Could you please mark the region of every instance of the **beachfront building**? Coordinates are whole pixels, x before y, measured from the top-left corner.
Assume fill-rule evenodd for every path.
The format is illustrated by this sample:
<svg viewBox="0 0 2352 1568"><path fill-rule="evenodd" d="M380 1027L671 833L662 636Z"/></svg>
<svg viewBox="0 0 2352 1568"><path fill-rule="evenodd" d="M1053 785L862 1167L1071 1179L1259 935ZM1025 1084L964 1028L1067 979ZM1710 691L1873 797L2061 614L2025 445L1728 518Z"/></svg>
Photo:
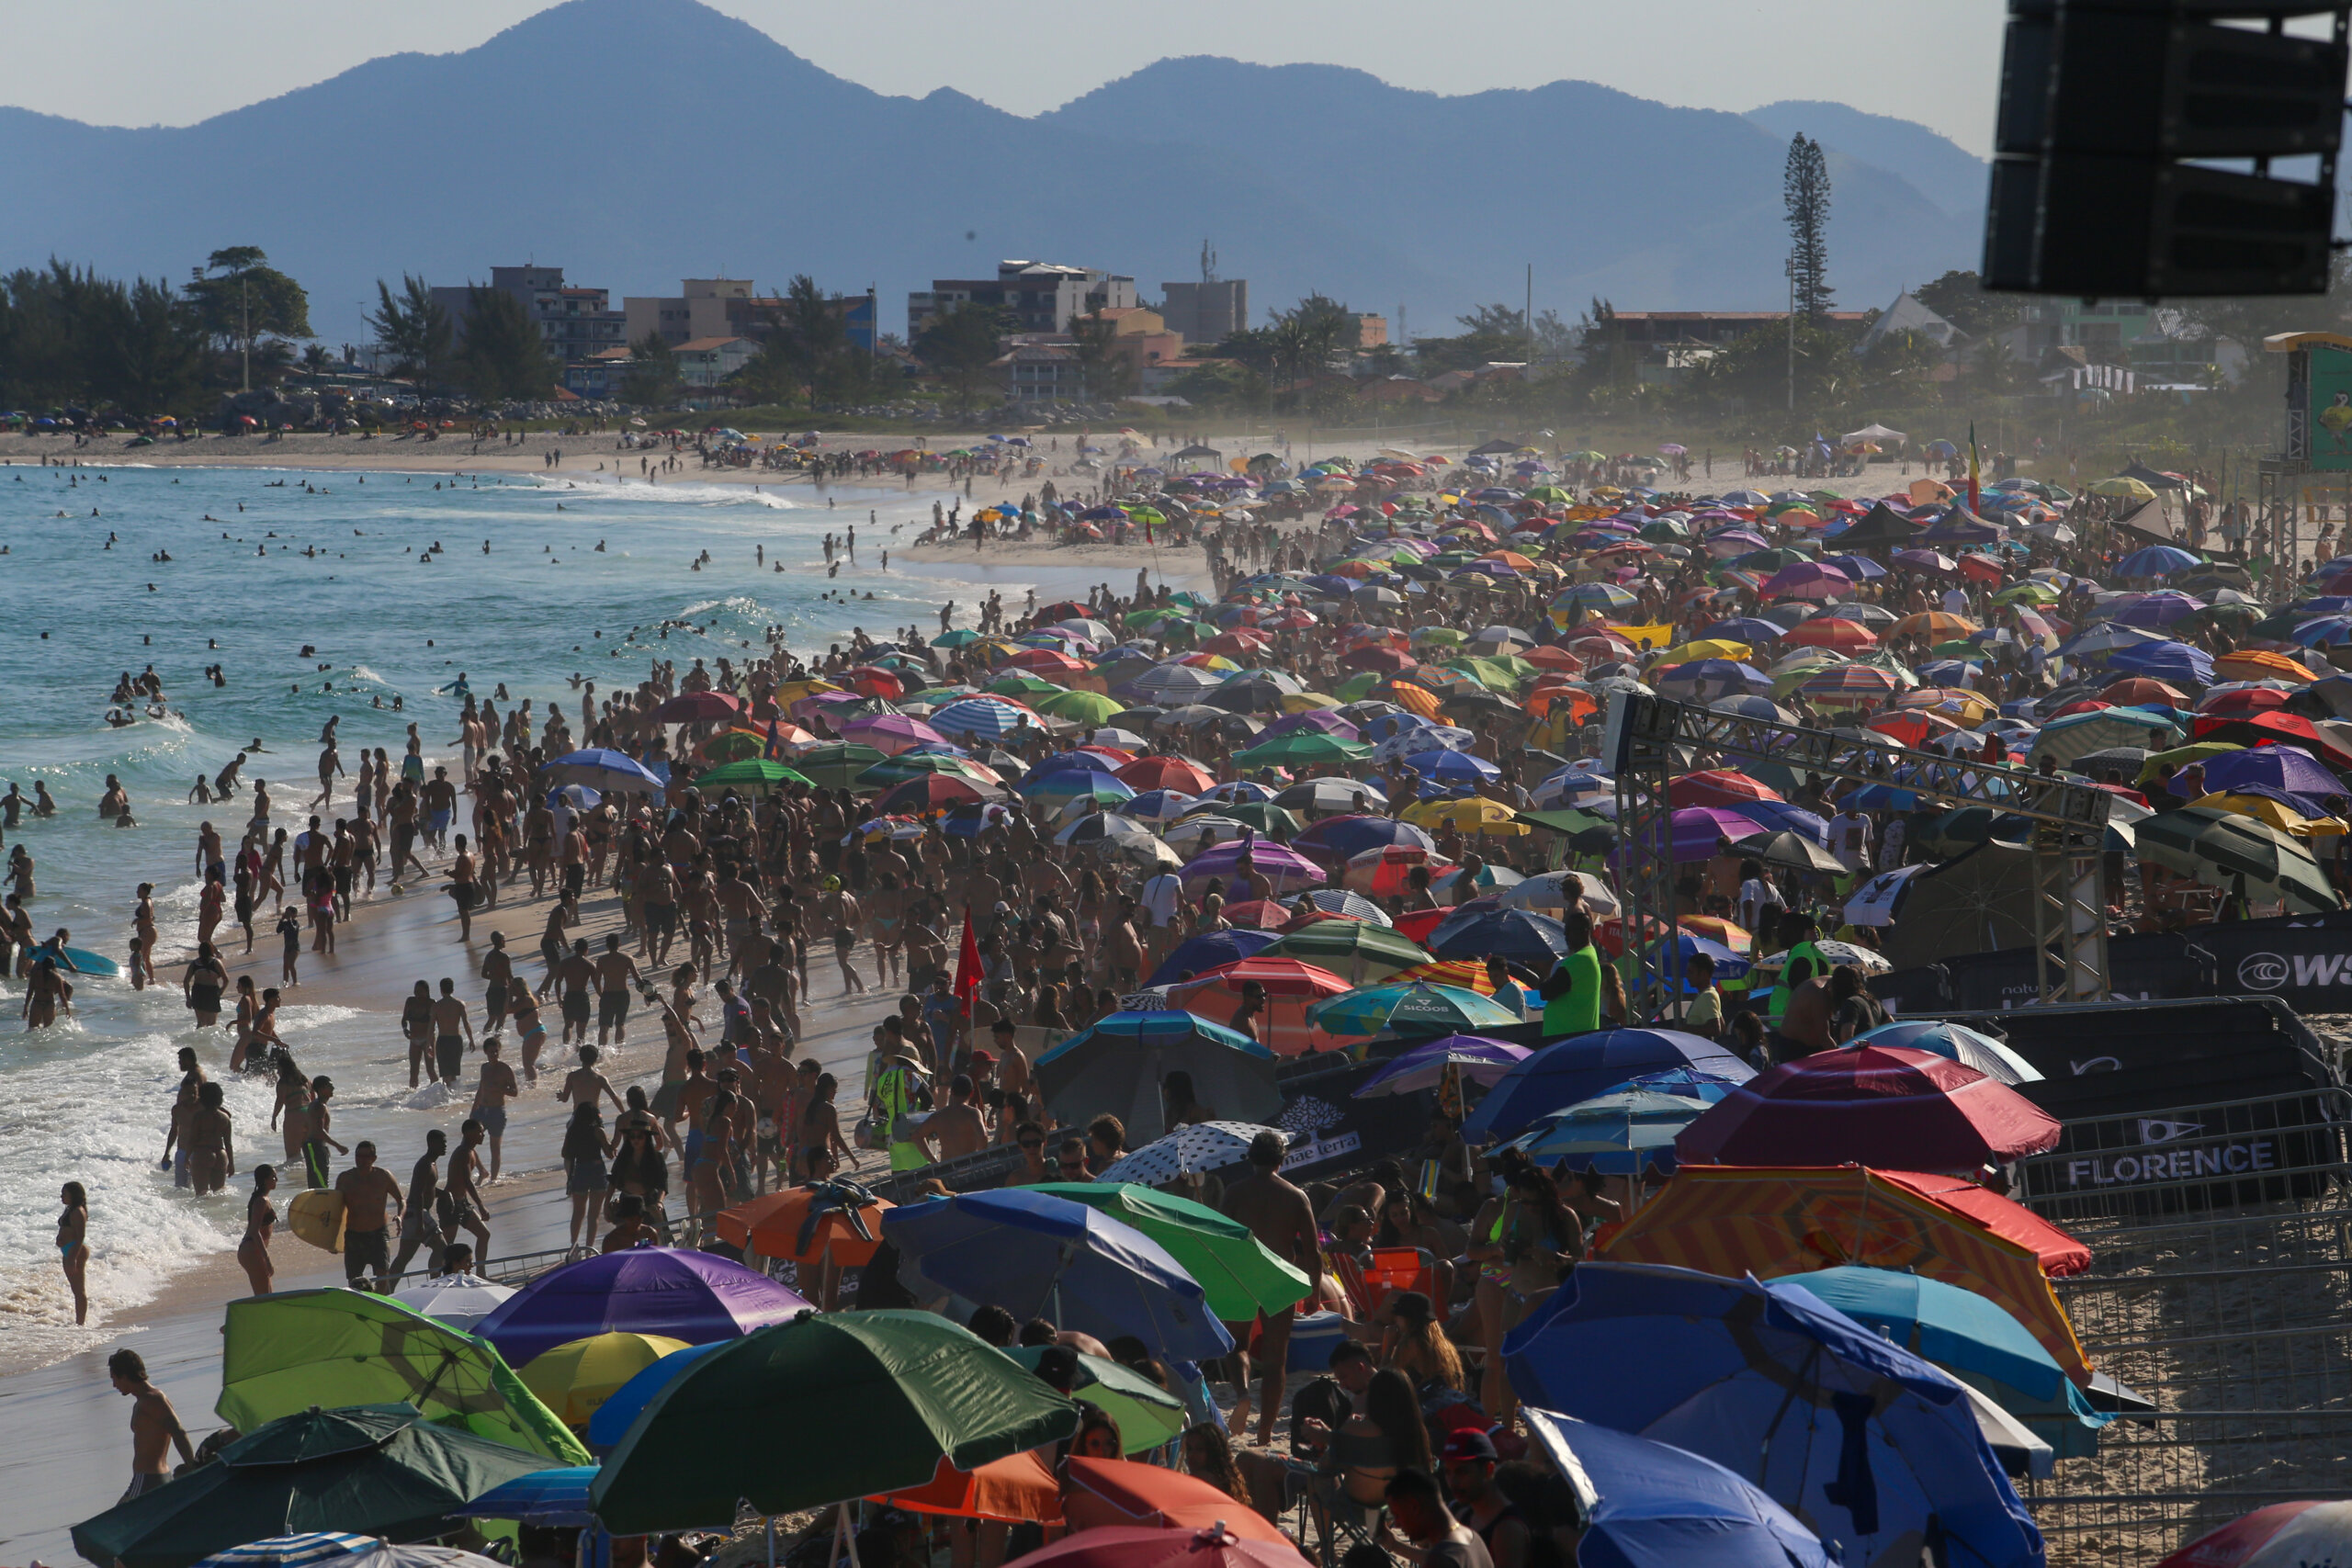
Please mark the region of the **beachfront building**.
<svg viewBox="0 0 2352 1568"><path fill-rule="evenodd" d="M749 337L719 335L688 340L673 346L681 380L686 388L700 390L713 390L757 355L760 345Z"/></svg>
<svg viewBox="0 0 2352 1568"><path fill-rule="evenodd" d="M628 341L634 344L650 334L658 335L674 350L692 341L729 336L764 341L786 302L782 297L760 294L750 279L683 279L678 296L624 298ZM869 354L876 347L876 294L870 288L862 294L831 296L830 301L842 319L850 344Z"/></svg>
<svg viewBox="0 0 2352 1568"><path fill-rule="evenodd" d="M1011 339L1006 352L992 363L1010 402L1082 401L1086 399L1085 376L1074 341L1065 334L1017 334Z"/></svg>
<svg viewBox="0 0 2352 1568"><path fill-rule="evenodd" d="M930 290L911 291L908 297L908 336L910 343L932 316L967 303L1005 310L1016 333L1067 333L1074 318L1106 310L1134 309L1138 303L1133 278L1089 268L1015 259L1001 261L994 279L934 279Z"/></svg>
<svg viewBox="0 0 2352 1568"><path fill-rule="evenodd" d="M561 266L492 266L489 287L514 296L540 328L553 355L567 367L589 359L601 351L623 344L625 314L611 309L608 289L566 285ZM432 296L449 314L458 345L464 342L465 325L472 311L472 290L477 285L433 288Z"/></svg>
<svg viewBox="0 0 2352 1568"><path fill-rule="evenodd" d="M1214 344L1250 324L1249 285L1246 278L1187 282L1163 282L1164 301L1160 311L1168 330L1193 344Z"/></svg>

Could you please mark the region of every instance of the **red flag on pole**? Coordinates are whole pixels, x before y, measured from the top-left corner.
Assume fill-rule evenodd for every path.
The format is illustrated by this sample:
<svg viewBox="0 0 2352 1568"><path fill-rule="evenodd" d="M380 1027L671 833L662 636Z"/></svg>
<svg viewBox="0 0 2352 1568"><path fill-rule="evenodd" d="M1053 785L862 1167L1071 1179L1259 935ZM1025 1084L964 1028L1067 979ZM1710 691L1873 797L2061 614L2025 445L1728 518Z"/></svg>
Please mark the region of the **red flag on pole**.
<svg viewBox="0 0 2352 1568"><path fill-rule="evenodd" d="M982 965L973 928L970 906L965 906L965 916L961 944L953 987L964 1018L968 1024L971 1018L971 1000L982 985Z"/></svg>

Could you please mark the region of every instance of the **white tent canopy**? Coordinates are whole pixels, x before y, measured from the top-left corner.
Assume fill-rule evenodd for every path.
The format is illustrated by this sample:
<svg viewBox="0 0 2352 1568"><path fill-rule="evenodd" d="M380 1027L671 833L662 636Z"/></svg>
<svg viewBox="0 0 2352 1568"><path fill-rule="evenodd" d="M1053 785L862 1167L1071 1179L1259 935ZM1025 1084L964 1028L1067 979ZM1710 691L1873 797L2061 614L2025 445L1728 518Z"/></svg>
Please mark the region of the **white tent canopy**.
<svg viewBox="0 0 2352 1568"><path fill-rule="evenodd" d="M1887 442L1905 443L1909 439L1905 433L1894 430L1873 422L1862 429L1841 436L1840 443L1849 446L1862 442Z"/></svg>

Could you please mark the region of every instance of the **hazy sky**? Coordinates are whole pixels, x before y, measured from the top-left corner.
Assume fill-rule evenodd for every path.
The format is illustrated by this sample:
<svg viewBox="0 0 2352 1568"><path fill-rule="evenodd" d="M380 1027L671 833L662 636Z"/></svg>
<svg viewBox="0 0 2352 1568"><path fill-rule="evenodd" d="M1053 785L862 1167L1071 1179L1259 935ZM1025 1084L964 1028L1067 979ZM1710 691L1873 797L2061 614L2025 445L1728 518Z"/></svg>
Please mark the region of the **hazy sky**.
<svg viewBox="0 0 2352 1568"><path fill-rule="evenodd" d="M1035 114L1167 55L1219 54L1263 63L1322 62L1358 66L1398 85L1453 94L1586 78L1671 104L1744 110L1783 98L1825 98L1924 123L1981 155L1989 148L2004 10L1991 0L1805 0L1795 6L1743 0L997 0L980 6L933 0L713 0L830 72L887 93L916 96L946 85L1015 113ZM176 0L76 0L69 6L0 0L10 47L0 102L103 124L185 124L317 81L382 53L464 50L542 8L547 0L403 0L396 6L360 6L354 0L240 0L235 6L190 6ZM620 84L626 61L583 62L582 88Z"/></svg>

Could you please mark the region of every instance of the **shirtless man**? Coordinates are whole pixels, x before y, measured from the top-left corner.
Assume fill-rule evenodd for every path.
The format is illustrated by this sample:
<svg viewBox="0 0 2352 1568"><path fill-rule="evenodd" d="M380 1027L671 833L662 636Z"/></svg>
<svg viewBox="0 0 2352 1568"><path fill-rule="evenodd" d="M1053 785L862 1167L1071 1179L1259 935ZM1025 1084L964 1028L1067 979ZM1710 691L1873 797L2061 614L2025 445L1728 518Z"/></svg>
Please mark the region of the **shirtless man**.
<svg viewBox="0 0 2352 1568"><path fill-rule="evenodd" d="M627 1110L626 1105L605 1075L595 1069L600 1054L594 1045L583 1043L579 1047L578 1055L581 1065L567 1075L557 1098L560 1103L583 1102L594 1103L601 1097L611 1100L616 1111Z"/></svg>
<svg viewBox="0 0 2352 1568"><path fill-rule="evenodd" d="M455 995L455 979L444 976L440 982L441 996L431 1004L431 1021L435 1042L435 1064L440 1080L455 1088L462 1068L464 1048L474 1042L473 1031L466 1004Z"/></svg>
<svg viewBox="0 0 2352 1568"><path fill-rule="evenodd" d="M767 910L754 886L743 878L741 868L729 863L723 878L716 885L715 897L724 915L729 961L727 974L731 976L751 972L759 944L761 926Z"/></svg>
<svg viewBox="0 0 2352 1568"><path fill-rule="evenodd" d="M435 767L433 778L423 786L423 804L426 814L424 836L428 844L437 850L447 850L448 830L454 817L457 801L457 786L448 780L447 767Z"/></svg>
<svg viewBox="0 0 2352 1568"><path fill-rule="evenodd" d="M450 891L458 908L461 928L461 944L470 943L470 914L481 895L474 858L469 850L469 839L460 833L455 840L456 855L452 865Z"/></svg>
<svg viewBox="0 0 2352 1568"><path fill-rule="evenodd" d="M434 1203L441 1185L440 1161L448 1149L445 1132L435 1127L426 1134L425 1151L414 1164L404 1212L401 1247L391 1265L391 1276L397 1280L420 1248L426 1250L430 1269L436 1272L441 1269L447 1237L442 1232Z"/></svg>
<svg viewBox="0 0 2352 1568"><path fill-rule="evenodd" d="M485 1033L481 1042L483 1056L468 1126L479 1126L486 1136L491 1149L487 1180L495 1183L501 1170L503 1136L507 1123L506 1101L520 1095L514 1067L500 1059L503 1042L497 1032Z"/></svg>
<svg viewBox="0 0 2352 1568"><path fill-rule="evenodd" d="M514 979L512 957L506 951L503 932L492 931L491 938L491 950L482 960L481 973L486 983L484 1032L493 1034L502 1028L509 1011L508 1003Z"/></svg>
<svg viewBox="0 0 2352 1568"><path fill-rule="evenodd" d="M665 965L677 929L680 890L673 872L666 863L657 858L645 866L639 881L639 892L642 898L642 923L640 929L641 955L649 957L657 967Z"/></svg>
<svg viewBox="0 0 2352 1568"><path fill-rule="evenodd" d="M562 1027L560 1043L586 1043L592 1010L591 989L597 982L597 968L589 956L587 940L575 938L569 952L562 958L556 972L561 987L560 1010Z"/></svg>
<svg viewBox="0 0 2352 1568"><path fill-rule="evenodd" d="M407 1041L412 1089L418 1088L425 1065L430 1059L433 1031L433 1001L429 982L422 979L415 982L411 996L403 1001L401 1027Z"/></svg>
<svg viewBox="0 0 2352 1568"><path fill-rule="evenodd" d="M949 1103L928 1115L917 1134L917 1141L930 1150L934 1159L942 1163L981 1151L989 1143L986 1122L974 1102L974 1084L968 1076L958 1075L950 1086Z"/></svg>
<svg viewBox="0 0 2352 1568"><path fill-rule="evenodd" d="M855 972L851 959L861 915L857 901L837 877L829 877L818 910L819 919L831 931L835 956L844 982L842 995L865 994L868 988Z"/></svg>
<svg viewBox="0 0 2352 1568"><path fill-rule="evenodd" d="M128 1348L112 1353L107 1364L109 1380L117 1393L135 1400L130 1426L133 1440L133 1461L130 1484L119 1502L126 1502L164 1486L171 1479L165 1460L175 1448L184 1462L194 1463L195 1450L168 1397L150 1382L142 1358Z"/></svg>
<svg viewBox="0 0 2352 1568"><path fill-rule="evenodd" d="M401 1207L402 1193L396 1179L376 1163L377 1150L372 1141L363 1140L353 1148L354 1167L338 1176L334 1188L345 1203L345 1270L348 1288L361 1289L361 1273L371 1265L376 1272L379 1292L390 1286L389 1224Z"/></svg>
<svg viewBox="0 0 2352 1568"><path fill-rule="evenodd" d="M601 1049L609 1041L616 1045L625 1043L627 1017L632 985L641 987L645 980L632 959L622 951L620 933L609 931L605 938L605 951L595 958L593 964L597 998L598 1044Z"/></svg>
<svg viewBox="0 0 2352 1568"><path fill-rule="evenodd" d="M312 807L319 807L330 804L333 780L345 773L334 739L331 735L325 739L318 764L318 773L321 791L309 805Z"/></svg>
<svg viewBox="0 0 2352 1568"><path fill-rule="evenodd" d="M1244 1224L1276 1257L1294 1263L1309 1276L1311 1302L1321 1292L1323 1269L1316 1215L1306 1193L1279 1174L1286 1145L1283 1134L1269 1128L1255 1136L1247 1154L1251 1174L1235 1182L1227 1192L1225 1213ZM1268 1447L1283 1403L1288 1345L1295 1305L1258 1316L1264 1329L1259 1350L1264 1382L1255 1446ZM1242 1394L1231 1423L1236 1433L1246 1431L1250 1399L1250 1355L1246 1348L1252 1324L1229 1325L1236 1341L1236 1382Z"/></svg>

